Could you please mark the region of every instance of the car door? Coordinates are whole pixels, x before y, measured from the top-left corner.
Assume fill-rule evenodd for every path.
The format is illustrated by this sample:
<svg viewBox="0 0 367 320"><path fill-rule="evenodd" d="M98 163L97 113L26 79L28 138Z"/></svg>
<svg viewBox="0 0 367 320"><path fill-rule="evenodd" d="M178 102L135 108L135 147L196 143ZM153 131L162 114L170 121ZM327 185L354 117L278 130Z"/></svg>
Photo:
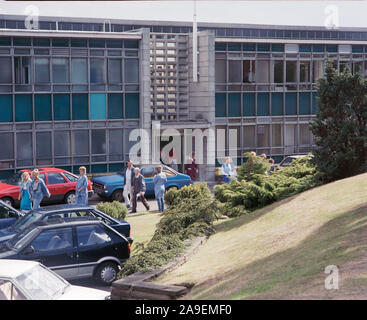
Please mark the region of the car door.
<svg viewBox="0 0 367 320"><path fill-rule="evenodd" d="M37 236L31 242L22 252L21 255L27 260L33 260L38 261L44 265L57 273L62 277L66 279L74 278L78 274L77 254L77 250L72 227L67 227L65 228L57 228L44 230Z"/></svg>
<svg viewBox="0 0 367 320"><path fill-rule="evenodd" d="M69 183L60 173L56 172L51 172L47 173L47 186L51 194L50 202L62 202L64 199L65 194L68 187L68 183Z"/></svg>
<svg viewBox="0 0 367 320"><path fill-rule="evenodd" d="M19 217L19 213L4 205L0 204L0 229L4 229L14 224Z"/></svg>
<svg viewBox="0 0 367 320"><path fill-rule="evenodd" d="M117 256L118 249L111 237L107 234L103 228L97 224L90 225L84 225L76 227L76 232L78 243L78 250L79 276L91 276L93 272L94 268L99 260L107 256Z"/></svg>
<svg viewBox="0 0 367 320"><path fill-rule="evenodd" d="M148 195L154 194L154 185L153 180L156 172L154 166L145 166L141 168L141 174L144 176L146 185L146 194L150 194Z"/></svg>

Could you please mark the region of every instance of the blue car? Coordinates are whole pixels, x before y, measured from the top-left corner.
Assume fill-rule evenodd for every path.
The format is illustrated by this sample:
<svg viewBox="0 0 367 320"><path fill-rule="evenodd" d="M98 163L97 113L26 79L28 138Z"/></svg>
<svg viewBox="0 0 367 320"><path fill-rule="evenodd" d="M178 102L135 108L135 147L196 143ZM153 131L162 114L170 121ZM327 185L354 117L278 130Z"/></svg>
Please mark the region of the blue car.
<svg viewBox="0 0 367 320"><path fill-rule="evenodd" d="M12 225L20 218L24 215L23 213L15 209L9 205L4 202L0 200L0 229L6 228L11 226Z"/></svg>
<svg viewBox="0 0 367 320"><path fill-rule="evenodd" d="M92 187L95 193L97 193L100 197L104 198L108 198L122 202L124 200L123 196L124 180L123 173L117 173L117 174L94 177L91 180L93 184ZM171 188L179 189L185 186L192 184L190 176L183 174L179 173L173 169L167 166L162 165L163 171L167 177L166 191ZM154 195L154 188L153 179L155 175L156 167L155 165L141 165L143 166L138 166L141 170L141 174L145 177L146 187L146 195L150 196Z"/></svg>
<svg viewBox="0 0 367 320"><path fill-rule="evenodd" d="M69 218L76 219L84 217L88 217L91 219L97 219L103 222L107 225L111 227L124 236L132 243L133 241L130 230L130 225L128 222L119 220L109 216L102 212L89 206L73 205L64 205L56 205L44 207L31 211L19 219L12 225L6 228L0 229L0 243L7 241L12 238L16 234L24 230L33 223L40 221L46 221L57 218L65 219Z"/></svg>

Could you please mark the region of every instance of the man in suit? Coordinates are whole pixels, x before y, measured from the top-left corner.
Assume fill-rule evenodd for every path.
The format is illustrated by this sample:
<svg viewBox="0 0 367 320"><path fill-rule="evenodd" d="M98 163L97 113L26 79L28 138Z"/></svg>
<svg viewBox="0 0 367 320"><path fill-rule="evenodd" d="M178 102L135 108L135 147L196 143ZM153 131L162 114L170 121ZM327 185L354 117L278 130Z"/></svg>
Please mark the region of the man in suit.
<svg viewBox="0 0 367 320"><path fill-rule="evenodd" d="M124 180L124 186L123 195L125 200L125 204L127 208L130 208L131 201L133 198L133 194L132 189L133 185L134 169L133 164L131 160L129 160L126 168L123 172Z"/></svg>
<svg viewBox="0 0 367 320"><path fill-rule="evenodd" d="M132 213L136 213L137 203L137 196L139 195L140 199L145 207L147 211L151 210L147 201L144 196L146 189L146 185L144 176L140 173L140 169L138 168L134 168L133 186L132 208L131 214Z"/></svg>

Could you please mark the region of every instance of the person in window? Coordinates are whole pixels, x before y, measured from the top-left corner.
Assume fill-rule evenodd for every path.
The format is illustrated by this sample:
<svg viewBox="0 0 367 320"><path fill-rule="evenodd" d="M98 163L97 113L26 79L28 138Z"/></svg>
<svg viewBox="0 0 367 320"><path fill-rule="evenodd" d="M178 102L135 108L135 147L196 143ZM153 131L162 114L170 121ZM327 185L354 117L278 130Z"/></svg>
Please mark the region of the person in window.
<svg viewBox="0 0 367 320"><path fill-rule="evenodd" d="M77 181L76 188L76 204L87 205L88 205L88 179L86 175L86 167L83 166L79 168L79 170L80 174Z"/></svg>
<svg viewBox="0 0 367 320"><path fill-rule="evenodd" d="M153 180L154 186L155 197L156 197L158 205L158 210L160 213L164 211L164 200L165 186L167 182L167 178L165 174L162 171L162 166L160 165L156 167L157 172Z"/></svg>
<svg viewBox="0 0 367 320"><path fill-rule="evenodd" d="M33 179L30 186L31 192L31 199L33 202L33 210L38 209L43 198L45 197L46 195L49 199L51 195L45 183L42 178L39 177L39 171L40 170L36 169L32 171L32 175Z"/></svg>
<svg viewBox="0 0 367 320"><path fill-rule="evenodd" d="M131 213L136 213L137 205L137 198L139 194L140 199L148 212L150 209L149 205L147 201L144 196L146 189L146 185L144 176L140 173L140 169L135 167L134 171L133 182L133 192L132 205L132 209Z"/></svg>
<svg viewBox="0 0 367 320"><path fill-rule="evenodd" d="M133 183L132 185L134 174L134 170L133 163L130 159L128 162L127 168L126 168L123 173L124 179L124 186L123 195L125 200L125 204L128 209L130 208L130 206L132 199L133 195L132 194L132 189Z"/></svg>
<svg viewBox="0 0 367 320"><path fill-rule="evenodd" d="M20 191L19 195L18 200L21 200L20 206L20 210L24 211L27 210L32 210L31 193L31 188L30 190L31 184L31 180L28 172L23 172L21 176L22 178L20 186Z"/></svg>

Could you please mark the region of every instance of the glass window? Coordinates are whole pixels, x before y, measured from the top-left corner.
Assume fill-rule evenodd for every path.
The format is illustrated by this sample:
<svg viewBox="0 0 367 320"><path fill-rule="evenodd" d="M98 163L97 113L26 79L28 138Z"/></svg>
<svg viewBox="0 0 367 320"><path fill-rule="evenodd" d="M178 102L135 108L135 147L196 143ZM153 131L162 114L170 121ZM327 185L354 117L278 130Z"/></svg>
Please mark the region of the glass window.
<svg viewBox="0 0 367 320"><path fill-rule="evenodd" d="M285 92L285 107L286 115L297 115L297 93L293 92L289 93L288 91L286 94Z"/></svg>
<svg viewBox="0 0 367 320"><path fill-rule="evenodd" d="M271 95L272 111L272 115L275 116L279 116L283 115L283 93L272 93Z"/></svg>
<svg viewBox="0 0 367 320"><path fill-rule="evenodd" d="M218 117L226 117L226 94L224 93L216 93L215 96L215 116Z"/></svg>
<svg viewBox="0 0 367 320"><path fill-rule="evenodd" d="M18 84L30 84L31 82L32 76L31 69L32 71L31 64L31 58L29 57L14 57L14 67L15 83Z"/></svg>
<svg viewBox="0 0 367 320"><path fill-rule="evenodd" d="M216 60L215 71L216 83L226 83L226 60L218 60L218 59Z"/></svg>
<svg viewBox="0 0 367 320"><path fill-rule="evenodd" d="M96 245L101 245L106 243L112 241L110 237L100 226L94 225L90 225L88 226L79 226L76 228L78 241L78 246L81 247Z"/></svg>
<svg viewBox="0 0 367 320"><path fill-rule="evenodd" d="M286 82L297 82L297 62L295 61L286 61Z"/></svg>
<svg viewBox="0 0 367 320"><path fill-rule="evenodd" d="M0 57L0 71L1 69L0 76L0 83L12 83L12 67L11 58L9 57Z"/></svg>
<svg viewBox="0 0 367 320"><path fill-rule="evenodd" d="M72 83L75 84L85 84L88 82L87 79L87 59L85 58L72 58L71 69L72 79Z"/></svg>
<svg viewBox="0 0 367 320"><path fill-rule="evenodd" d="M48 183L49 185L65 183L67 182L63 176L59 173L54 172L52 173L48 173L47 175L48 179Z"/></svg>
<svg viewBox="0 0 367 320"><path fill-rule="evenodd" d="M244 60L243 63L243 81L244 83L248 83L255 82L255 60Z"/></svg>
<svg viewBox="0 0 367 320"><path fill-rule="evenodd" d="M56 83L68 83L69 81L69 60L66 58L53 58L52 60L53 74L53 82Z"/></svg>
<svg viewBox="0 0 367 320"><path fill-rule="evenodd" d="M52 119L51 99L51 95L49 94L35 94L34 98L35 106L35 120L38 121L51 121Z"/></svg>
<svg viewBox="0 0 367 320"><path fill-rule="evenodd" d="M88 120L88 95L86 94L72 94L72 119L75 120Z"/></svg>
<svg viewBox="0 0 367 320"><path fill-rule="evenodd" d="M55 47L68 47L69 45L69 39L57 38L53 39L52 40L52 46Z"/></svg>
<svg viewBox="0 0 367 320"><path fill-rule="evenodd" d="M1 133L0 136L0 144L2 147L2 149L0 155L0 160L5 160L12 159L14 158L14 154L13 147L14 149L13 133Z"/></svg>
<svg viewBox="0 0 367 320"><path fill-rule="evenodd" d="M53 95L54 113L54 119L55 121L60 120L70 120L70 95L68 94L55 94Z"/></svg>
<svg viewBox="0 0 367 320"><path fill-rule="evenodd" d="M54 134L54 152L55 156L68 156L71 154L70 141L70 132L68 131L55 131Z"/></svg>
<svg viewBox="0 0 367 320"><path fill-rule="evenodd" d="M6 301L12 300L16 301L17 300L27 300L26 298L21 291L17 288L15 286L12 282L5 280L0 279L0 300L8 300Z"/></svg>
<svg viewBox="0 0 367 320"><path fill-rule="evenodd" d="M257 128L257 147L267 147L270 145L269 136L269 125L258 125Z"/></svg>
<svg viewBox="0 0 367 320"><path fill-rule="evenodd" d="M255 147L255 126L244 126L243 129L243 144L244 148L251 148Z"/></svg>
<svg viewBox="0 0 367 320"><path fill-rule="evenodd" d="M318 108L317 103L318 105L317 96L317 92L312 92L312 114L317 114L318 110Z"/></svg>
<svg viewBox="0 0 367 320"><path fill-rule="evenodd" d="M32 153L33 148L32 137L32 133L28 132L24 132L20 133L17 133L16 136L17 141L16 146L17 155L16 157L18 166L29 166L33 164L33 151Z"/></svg>
<svg viewBox="0 0 367 320"><path fill-rule="evenodd" d="M293 124L288 124L286 125L285 126L285 153L288 154L294 153L296 152L296 148L297 142L296 133L297 125Z"/></svg>
<svg viewBox="0 0 367 320"><path fill-rule="evenodd" d="M120 59L108 59L108 82L111 83L122 83L122 60Z"/></svg>
<svg viewBox="0 0 367 320"><path fill-rule="evenodd" d="M242 61L238 60L229 60L228 63L228 67L229 77L228 82L233 83L238 83L242 82L241 67Z"/></svg>
<svg viewBox="0 0 367 320"><path fill-rule="evenodd" d="M274 82L275 83L283 83L283 61L281 61L277 60L273 62Z"/></svg>
<svg viewBox="0 0 367 320"><path fill-rule="evenodd" d="M257 116L268 116L269 114L269 93L258 93L257 100Z"/></svg>
<svg viewBox="0 0 367 320"><path fill-rule="evenodd" d="M124 65L125 67L125 82L128 83L138 83L139 81L139 60L137 59L125 59Z"/></svg>
<svg viewBox="0 0 367 320"><path fill-rule="evenodd" d="M13 120L13 110L12 95L0 95L0 122L12 122Z"/></svg>
<svg viewBox="0 0 367 320"><path fill-rule="evenodd" d="M92 154L105 154L106 152L106 132L103 128L102 130L92 130L92 140L91 138L92 144Z"/></svg>
<svg viewBox="0 0 367 320"><path fill-rule="evenodd" d="M90 59L90 82L93 83L105 83L105 63L104 59Z"/></svg>
<svg viewBox="0 0 367 320"><path fill-rule="evenodd" d="M309 129L309 125L307 124L301 124L299 125L300 137L300 142L299 140L300 145L310 145L311 143L311 133Z"/></svg>
<svg viewBox="0 0 367 320"><path fill-rule="evenodd" d="M267 60L257 60L256 63L255 77L255 81L258 83L269 83L269 78L270 80L269 73L269 61Z"/></svg>
<svg viewBox="0 0 367 320"><path fill-rule="evenodd" d="M139 108L139 94L137 93L128 93L126 94L125 95L125 118L139 118L139 113L140 115Z"/></svg>
<svg viewBox="0 0 367 320"><path fill-rule="evenodd" d="M299 95L299 114L302 115L309 115L310 113L310 100L311 100L309 92L300 92Z"/></svg>
<svg viewBox="0 0 367 320"><path fill-rule="evenodd" d="M241 117L241 94L239 93L229 93L228 96L228 116L231 117Z"/></svg>
<svg viewBox="0 0 367 320"><path fill-rule="evenodd" d="M243 116L255 116L255 93L244 93L243 96Z"/></svg>
<svg viewBox="0 0 367 320"><path fill-rule="evenodd" d="M313 61L313 82L316 83L319 78L323 77L324 70L323 69L323 61L321 61L315 60L317 61Z"/></svg>
<svg viewBox="0 0 367 320"><path fill-rule="evenodd" d="M32 241L31 245L36 252L41 252L57 250L71 248L73 247L73 241L72 228L59 228L51 230L46 230L42 232Z"/></svg>
<svg viewBox="0 0 367 320"><path fill-rule="evenodd" d="M300 82L310 82L310 62L308 61L300 61Z"/></svg>
<svg viewBox="0 0 367 320"><path fill-rule="evenodd" d="M77 182L78 178L75 176L69 173L63 172L63 175L71 182Z"/></svg>
<svg viewBox="0 0 367 320"><path fill-rule="evenodd" d="M29 94L23 94L21 95L15 95L15 121L18 122L29 121L33 121L32 99L32 96Z"/></svg>
<svg viewBox="0 0 367 320"><path fill-rule="evenodd" d="M72 132L73 155L89 155L89 135L87 130L77 130Z"/></svg>
<svg viewBox="0 0 367 320"><path fill-rule="evenodd" d="M123 95L121 94L109 94L108 97L108 119L122 119L123 117Z"/></svg>
<svg viewBox="0 0 367 320"><path fill-rule="evenodd" d="M102 120L106 119L106 94L102 93L91 93L90 96L90 119L93 120Z"/></svg>
<svg viewBox="0 0 367 320"><path fill-rule="evenodd" d="M50 81L50 71L49 58L35 58L35 82L38 83L49 83Z"/></svg>
<svg viewBox="0 0 367 320"><path fill-rule="evenodd" d="M109 149L110 161L119 161L123 160L123 130L121 129L114 129L109 131Z"/></svg>
<svg viewBox="0 0 367 320"><path fill-rule="evenodd" d="M36 152L37 164L42 165L52 164L52 148L51 143L52 145L51 136L51 132L37 132L36 135Z"/></svg>
<svg viewBox="0 0 367 320"><path fill-rule="evenodd" d="M272 146L274 147L278 147L282 146L282 125L280 124L273 124L272 127Z"/></svg>

